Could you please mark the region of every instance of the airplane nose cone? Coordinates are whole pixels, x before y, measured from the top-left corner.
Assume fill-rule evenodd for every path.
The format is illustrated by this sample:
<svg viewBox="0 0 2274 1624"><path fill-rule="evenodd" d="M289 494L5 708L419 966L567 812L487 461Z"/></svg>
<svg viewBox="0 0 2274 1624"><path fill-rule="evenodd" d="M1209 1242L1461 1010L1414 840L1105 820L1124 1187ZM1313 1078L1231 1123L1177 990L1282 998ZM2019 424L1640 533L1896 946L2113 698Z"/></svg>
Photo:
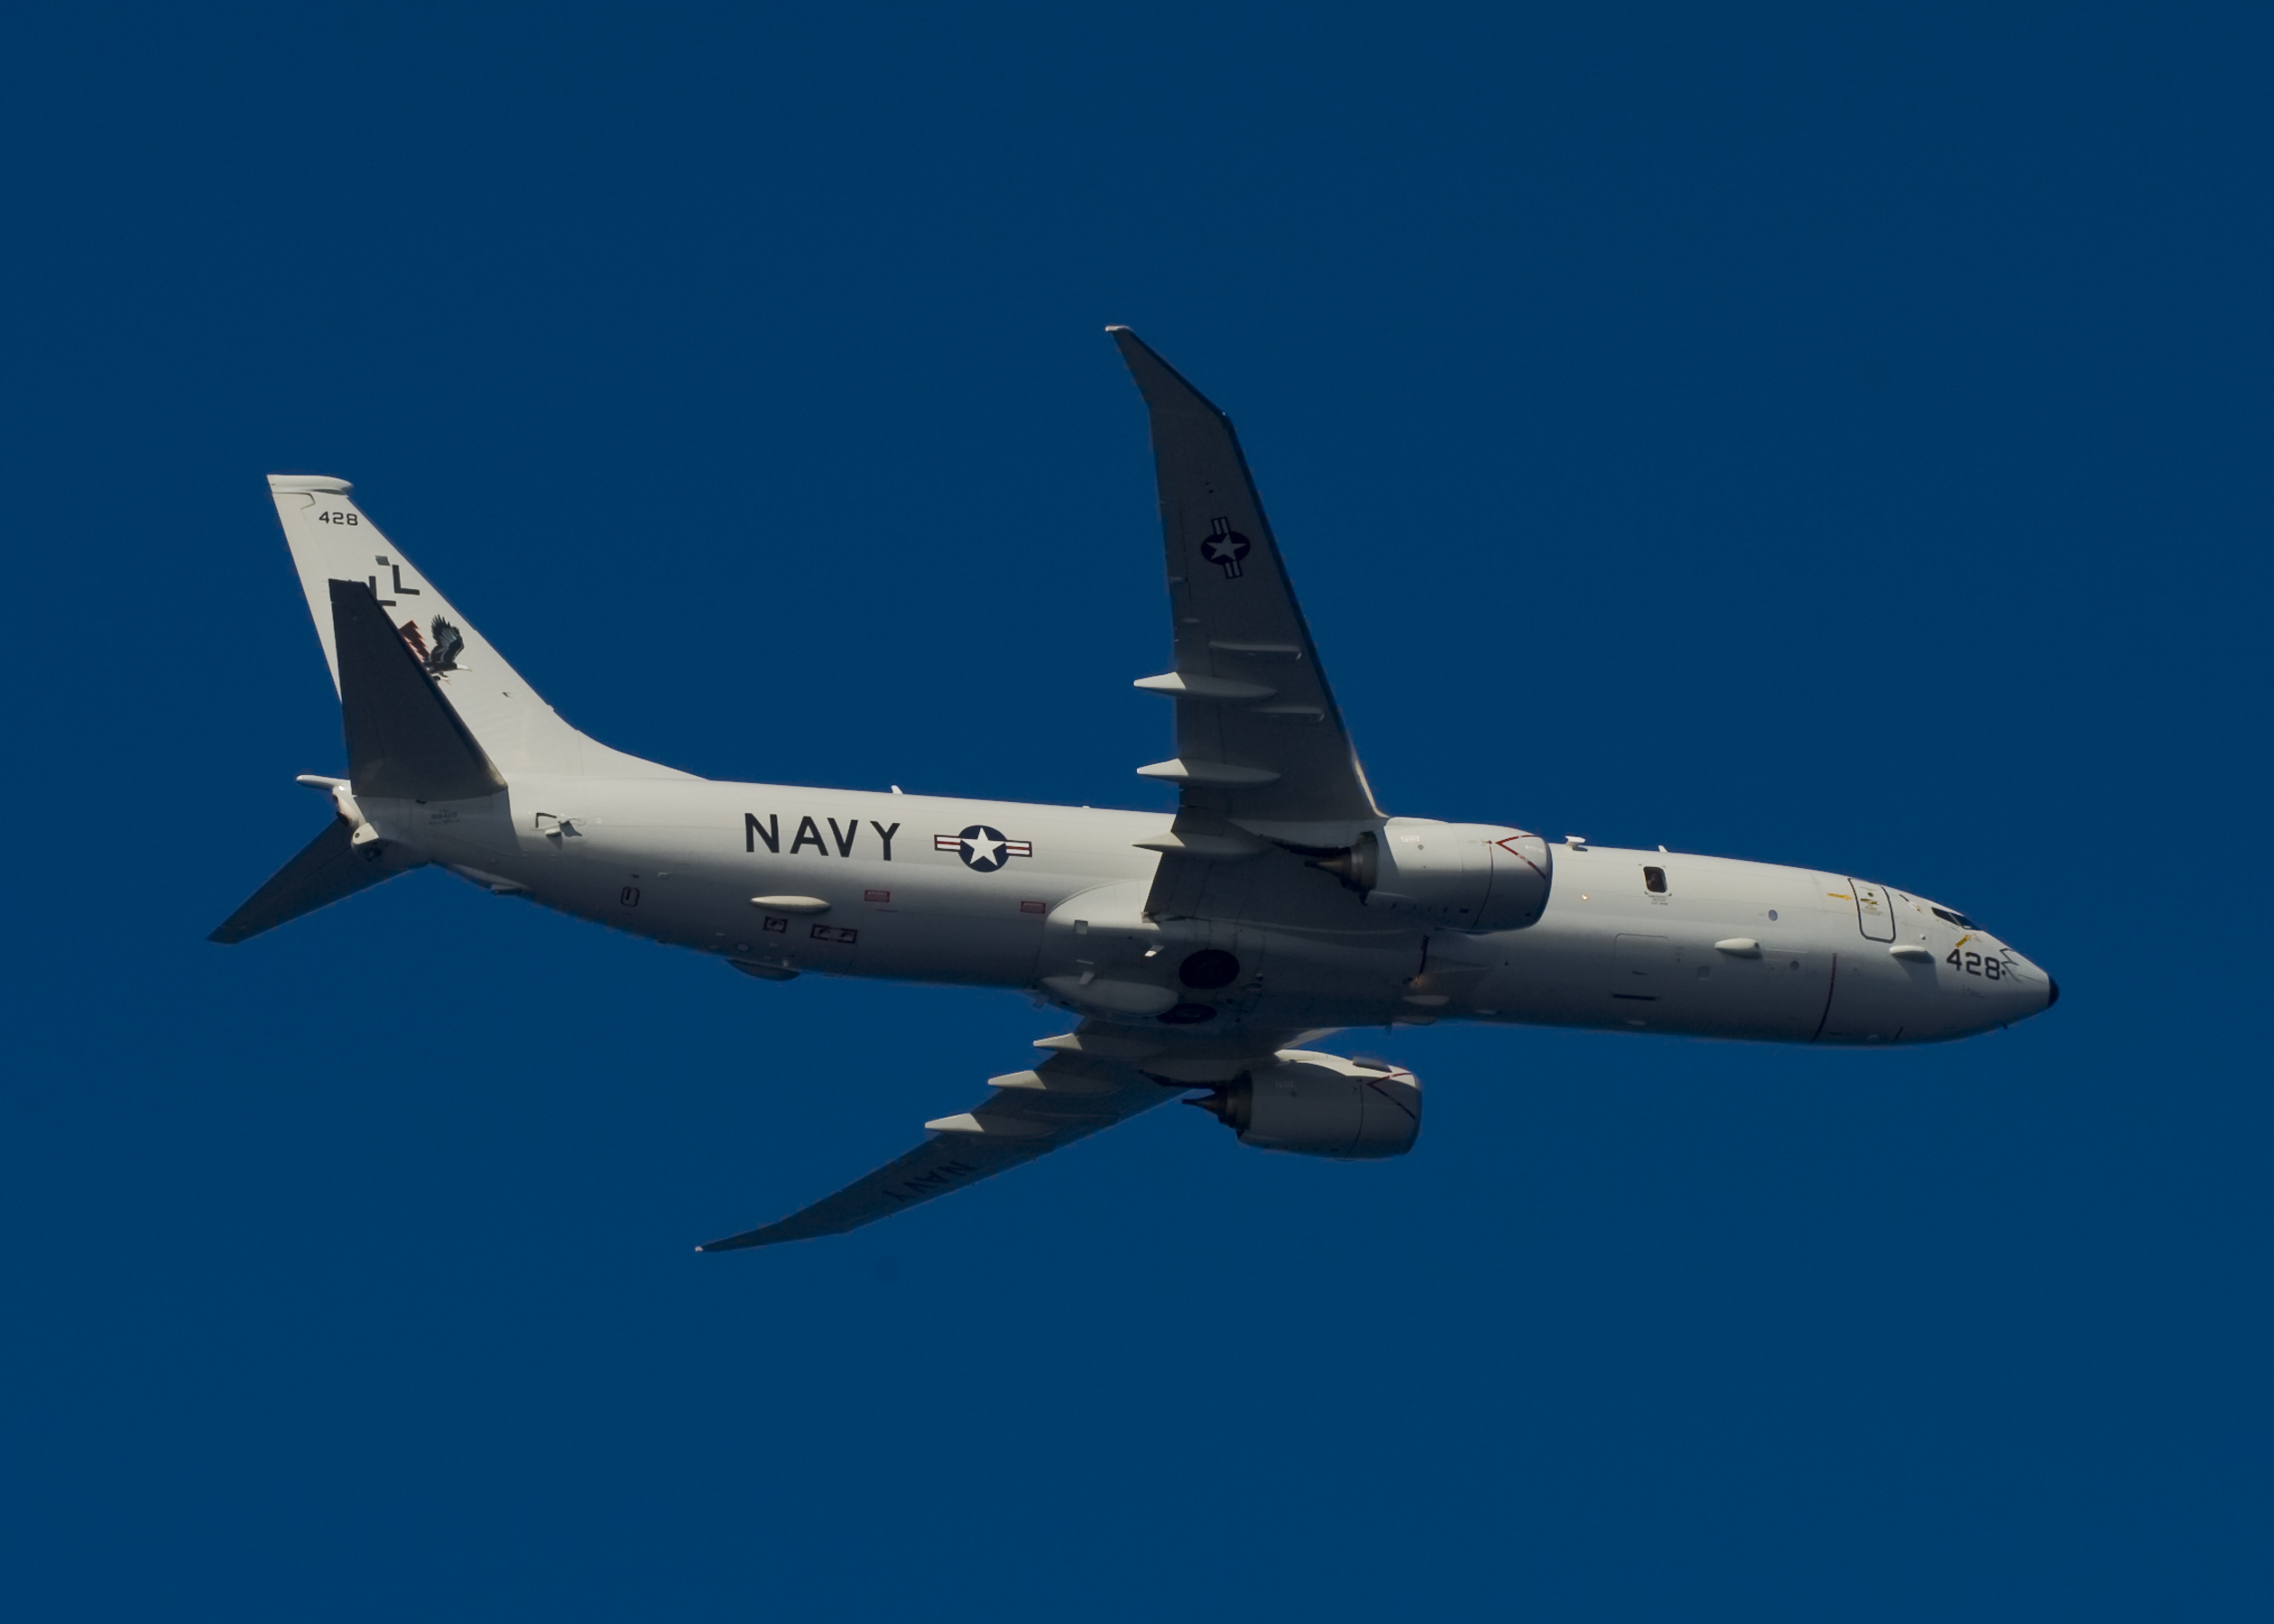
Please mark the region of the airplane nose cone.
<svg viewBox="0 0 2274 1624"><path fill-rule="evenodd" d="M2060 1000L2060 990L2057 980L2048 976L2048 995L2046 1006L2048 1010Z"/></svg>

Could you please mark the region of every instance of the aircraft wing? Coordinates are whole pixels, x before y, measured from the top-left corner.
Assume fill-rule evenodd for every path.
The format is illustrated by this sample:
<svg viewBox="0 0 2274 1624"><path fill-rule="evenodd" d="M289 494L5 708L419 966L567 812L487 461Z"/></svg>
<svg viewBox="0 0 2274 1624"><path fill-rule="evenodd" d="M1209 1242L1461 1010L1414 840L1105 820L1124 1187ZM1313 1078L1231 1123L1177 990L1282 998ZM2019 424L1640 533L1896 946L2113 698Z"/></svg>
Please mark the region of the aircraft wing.
<svg viewBox="0 0 2274 1624"><path fill-rule="evenodd" d="M1194 1048L1205 1054L1198 1069L1235 1075L1242 1058L1221 1052L1223 1044L1179 1043L1089 1022L1071 1034L1038 1044L1050 1054L1032 1069L990 1079L991 1095L969 1111L926 1122L930 1136L911 1150L841 1190L772 1223L699 1246L706 1252L744 1249L844 1233L1021 1165L1181 1096L1193 1084L1160 1076L1158 1068L1188 1069L1170 1049ZM1262 1059L1290 1034L1262 1034L1247 1041Z"/></svg>
<svg viewBox="0 0 2274 1624"><path fill-rule="evenodd" d="M1171 670L1137 684L1173 698L1176 758L1138 770L1180 787L1179 835L1195 855L1234 856L1258 848L1248 830L1299 844L1340 847L1381 816L1357 761L1229 419L1126 328L1109 328L1149 407L1175 636Z"/></svg>

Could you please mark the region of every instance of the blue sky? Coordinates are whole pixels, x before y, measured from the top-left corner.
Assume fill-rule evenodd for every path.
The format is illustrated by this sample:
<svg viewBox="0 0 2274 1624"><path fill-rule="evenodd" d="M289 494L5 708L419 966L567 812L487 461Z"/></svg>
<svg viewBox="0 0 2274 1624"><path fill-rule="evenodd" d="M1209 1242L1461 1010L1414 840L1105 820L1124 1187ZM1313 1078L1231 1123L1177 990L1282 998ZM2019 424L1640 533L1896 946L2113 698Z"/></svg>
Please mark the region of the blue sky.
<svg viewBox="0 0 2274 1624"><path fill-rule="evenodd" d="M52 10L9 24L4 485L11 577L9 1064L1 1087L0 1592L38 1619L1089 1618L2259 1619L2269 1608L2269 1100L2259 1031L2270 346L2266 14L2245 8L1141 5ZM1165 753L1166 716L1129 686L1167 647L1143 419L1103 326L1131 323L1235 416L1371 779L1393 810L1828 868L1925 892L1979 917L2061 978L2053 1015L1959 1047L1859 1055L1528 1030L1353 1034L1422 1073L1429 1121L1412 1158L1353 1167L1248 1153L1195 1113L1169 1112L842 1241L701 1259L689 1244L781 1213L891 1156L1058 1024L1018 996L817 981L776 987L418 873L237 949L202 937L321 822L293 775L342 765L337 708L260 476L275 468L347 475L374 515L571 721L611 743L710 776L1112 805L1166 805L1131 769Z"/></svg>

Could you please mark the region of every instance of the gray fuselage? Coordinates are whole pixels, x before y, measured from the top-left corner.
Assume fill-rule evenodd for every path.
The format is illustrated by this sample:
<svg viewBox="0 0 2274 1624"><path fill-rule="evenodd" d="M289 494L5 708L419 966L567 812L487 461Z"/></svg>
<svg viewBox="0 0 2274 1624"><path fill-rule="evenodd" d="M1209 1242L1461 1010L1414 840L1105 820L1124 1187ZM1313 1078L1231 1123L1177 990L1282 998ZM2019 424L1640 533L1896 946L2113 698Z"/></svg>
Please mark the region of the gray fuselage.
<svg viewBox="0 0 2274 1624"><path fill-rule="evenodd" d="M361 810L408 859L436 862L482 885L780 980L802 972L1029 990L1090 1018L1308 1029L1421 1024L1446 1018L1778 1041L1875 1044L1955 1039L2038 1013L2058 994L2047 974L1994 937L1925 900L1813 869L1567 843L1554 846L1548 901L1536 921L1517 930L1467 931L1372 907L1334 876L1282 847L1223 869L1235 880L1201 918L1149 918L1146 909L1160 854L1135 844L1168 835L1170 815L693 780L517 776L506 792L456 804L364 800ZM1178 967L1210 947L1233 956L1238 974L1222 987L1178 985ZM1249 918L1238 905L1236 876L1276 867L1270 917ZM1428 829L1427 820L1391 819L1388 829Z"/></svg>

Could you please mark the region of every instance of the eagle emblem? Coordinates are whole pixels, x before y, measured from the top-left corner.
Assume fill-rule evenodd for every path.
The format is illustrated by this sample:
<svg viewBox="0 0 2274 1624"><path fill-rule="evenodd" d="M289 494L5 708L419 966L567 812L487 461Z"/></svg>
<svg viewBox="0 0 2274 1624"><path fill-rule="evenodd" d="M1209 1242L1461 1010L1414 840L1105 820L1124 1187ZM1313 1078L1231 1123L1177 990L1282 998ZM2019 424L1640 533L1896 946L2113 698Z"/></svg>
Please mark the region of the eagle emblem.
<svg viewBox="0 0 2274 1624"><path fill-rule="evenodd" d="M457 660L465 644L461 630L438 614L431 619L429 629L434 641L430 648L415 618L406 620L397 631L430 675L438 676L458 669Z"/></svg>

